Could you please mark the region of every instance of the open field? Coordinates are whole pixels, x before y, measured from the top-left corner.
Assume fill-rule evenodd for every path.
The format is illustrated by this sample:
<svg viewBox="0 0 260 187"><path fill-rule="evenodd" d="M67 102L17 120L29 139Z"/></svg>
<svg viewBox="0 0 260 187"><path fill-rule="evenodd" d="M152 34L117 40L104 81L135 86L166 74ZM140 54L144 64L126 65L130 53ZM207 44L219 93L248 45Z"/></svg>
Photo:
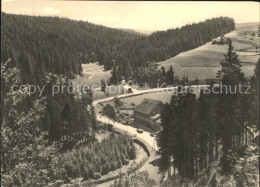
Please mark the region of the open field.
<svg viewBox="0 0 260 187"><path fill-rule="evenodd" d="M190 80L199 79L208 79L215 78L218 71L221 67L220 64L224 59L224 55L227 51L228 47L227 45L212 45L210 41L204 45L192 50L184 52L174 57L162 62L159 62L159 68L163 65L167 69L172 65L175 72L175 76L181 77L188 76ZM259 38L257 35L258 31L258 23L247 23L245 24L237 24L235 30L225 35L226 37L230 37L233 42L234 49L237 53L242 63L242 69L246 76L251 76L255 67L255 63L256 63L259 57L259 50L256 49L257 46L259 49ZM255 32L255 37L250 35ZM245 38L245 33L247 34Z"/></svg>
<svg viewBox="0 0 260 187"><path fill-rule="evenodd" d="M91 87L93 92L94 92L93 97L94 100L99 99L106 98L104 97L116 95L124 93L124 88L121 86L116 86L116 88L111 88L110 90L108 85L107 89L108 91L106 95L104 92L101 92L101 87L100 83L102 79L106 82L109 80L111 73L110 71L104 71L104 67L98 64L98 62L94 63L86 64L82 64L82 68L83 70L82 75L78 75L74 80L73 78L73 83L76 84L80 85L89 86Z"/></svg>
<svg viewBox="0 0 260 187"><path fill-rule="evenodd" d="M82 70L83 68L82 76L77 76L77 77L74 81L78 83L78 84L85 85L90 85L88 86L100 84L100 82L103 78L106 82L110 77L110 71L104 71L104 70L103 66L100 66L97 61L96 63L84 64L82 64Z"/></svg>

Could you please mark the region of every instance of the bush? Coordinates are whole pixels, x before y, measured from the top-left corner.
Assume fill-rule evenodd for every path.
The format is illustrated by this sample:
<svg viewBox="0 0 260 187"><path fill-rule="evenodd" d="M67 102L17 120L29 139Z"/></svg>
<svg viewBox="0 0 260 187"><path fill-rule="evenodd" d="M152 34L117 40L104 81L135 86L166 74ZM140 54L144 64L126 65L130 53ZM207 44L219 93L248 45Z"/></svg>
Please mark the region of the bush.
<svg viewBox="0 0 260 187"><path fill-rule="evenodd" d="M71 178L66 178L65 181L65 183L71 183L72 182Z"/></svg>
<svg viewBox="0 0 260 187"><path fill-rule="evenodd" d="M101 174L97 172L97 173L94 174L94 179L98 179L101 178Z"/></svg>
<svg viewBox="0 0 260 187"><path fill-rule="evenodd" d="M124 165L128 165L130 161L128 159L124 159L123 162Z"/></svg>
<svg viewBox="0 0 260 187"><path fill-rule="evenodd" d="M208 177L205 175L206 176L202 176L198 182L198 185L201 186L207 186L208 181Z"/></svg>
<svg viewBox="0 0 260 187"><path fill-rule="evenodd" d="M63 180L68 179L68 175L66 170L63 168L60 170L62 179L65 179Z"/></svg>
<svg viewBox="0 0 260 187"><path fill-rule="evenodd" d="M130 149L129 156L129 157L131 160L136 159L136 150L134 146Z"/></svg>
<svg viewBox="0 0 260 187"><path fill-rule="evenodd" d="M87 180L89 177L89 172L87 167L85 165L82 172L82 176L84 180Z"/></svg>

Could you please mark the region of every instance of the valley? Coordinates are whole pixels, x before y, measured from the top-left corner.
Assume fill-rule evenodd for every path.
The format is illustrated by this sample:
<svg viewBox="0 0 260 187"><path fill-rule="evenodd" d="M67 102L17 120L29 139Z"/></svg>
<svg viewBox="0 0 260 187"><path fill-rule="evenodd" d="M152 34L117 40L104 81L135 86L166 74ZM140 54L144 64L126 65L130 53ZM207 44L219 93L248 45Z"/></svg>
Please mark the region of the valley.
<svg viewBox="0 0 260 187"><path fill-rule="evenodd" d="M59 16L22 15L1 12L1 101L3 105L1 118L2 126L1 183L5 186L48 186L52 187L83 186L117 187L132 186L140 187L165 186L222 186L231 180L232 185L251 186L255 182L256 139L259 135L258 119L259 109L257 102L259 98L259 52L260 31L259 22L235 24L235 18L220 15L206 19L199 19L182 26L153 32L142 28L139 32L132 29L122 29L100 25L86 21ZM229 90L240 85L248 86L250 94ZM246 166L239 167L245 154L255 162L246 160L252 169L252 173ZM252 175L255 181L237 177L245 170ZM42 92L38 89L31 93L25 92L36 87L46 88ZM222 82L226 87L223 94ZM234 174L235 180L228 179ZM102 19L93 16L92 20Z"/></svg>
<svg viewBox="0 0 260 187"><path fill-rule="evenodd" d="M199 47L185 52L183 52L176 56L168 59L164 61L158 62L158 69L160 69L163 65L167 71L172 65L174 70L175 75L179 78L186 76L191 80L200 79L198 80L215 79L216 77L216 73L220 70L221 66L220 63L225 60L224 55L227 50L227 45L212 45L212 42L209 42ZM259 51L259 37L257 36L259 24L257 23L245 23L243 24L236 24L236 29L229 33L225 34L225 37L229 37L232 41L234 48L238 55L242 65L242 70L247 78L252 75L254 71L253 71L260 54ZM82 64L83 72L83 77L79 75L76 81L84 84L91 85L95 84L99 84L102 79L108 82L111 76L111 71L105 71L103 67L97 64L99 63L93 63L89 64ZM250 35L255 32L255 37ZM247 36L245 37L244 33L247 33ZM219 39L220 37L216 38Z"/></svg>

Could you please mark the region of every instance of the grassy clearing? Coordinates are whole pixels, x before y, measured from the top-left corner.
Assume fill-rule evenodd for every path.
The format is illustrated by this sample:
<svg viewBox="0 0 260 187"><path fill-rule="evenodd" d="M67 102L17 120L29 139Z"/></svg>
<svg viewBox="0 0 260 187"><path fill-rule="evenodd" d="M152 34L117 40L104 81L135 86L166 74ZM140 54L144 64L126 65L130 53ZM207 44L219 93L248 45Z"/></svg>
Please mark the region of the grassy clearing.
<svg viewBox="0 0 260 187"><path fill-rule="evenodd" d="M82 64L83 73L83 76L77 76L77 78L73 80L75 81L73 82L83 85L88 85L90 86L99 84L102 79L104 79L106 82L110 77L110 71L104 71L104 70L103 66L101 66L97 63L91 63L89 64Z"/></svg>
<svg viewBox="0 0 260 187"><path fill-rule="evenodd" d="M105 98L109 96L114 96L125 93L125 91L124 87L120 86L112 86L114 87L107 86L107 93L101 92L101 88L100 83L103 78L106 82L110 79L111 73L110 71L104 71L104 70L103 66L100 66L97 61L96 63L84 64L82 64L83 72L81 76L79 75L74 79L73 80L73 84L83 85L87 85L92 87L93 95L93 99L95 100Z"/></svg>

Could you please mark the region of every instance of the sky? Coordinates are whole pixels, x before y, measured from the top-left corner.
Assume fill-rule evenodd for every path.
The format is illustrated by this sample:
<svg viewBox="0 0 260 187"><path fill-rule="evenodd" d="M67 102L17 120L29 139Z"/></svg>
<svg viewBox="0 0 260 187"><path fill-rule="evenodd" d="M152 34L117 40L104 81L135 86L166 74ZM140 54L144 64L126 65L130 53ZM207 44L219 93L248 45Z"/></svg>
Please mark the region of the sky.
<svg viewBox="0 0 260 187"><path fill-rule="evenodd" d="M104 1L53 1L47 0L43 1L37 0L30 1L26 0L4 0L2 3L2 11L8 13L31 15L52 16L56 16L79 20L87 21L98 24L104 25L109 27L151 31L164 30L179 27L189 23L197 22L214 17L223 16L233 17L236 23L255 22L259 22L259 14L260 4L257 2L240 2L242 1L234 2L173 2L167 1L163 2L155 1Z"/></svg>

